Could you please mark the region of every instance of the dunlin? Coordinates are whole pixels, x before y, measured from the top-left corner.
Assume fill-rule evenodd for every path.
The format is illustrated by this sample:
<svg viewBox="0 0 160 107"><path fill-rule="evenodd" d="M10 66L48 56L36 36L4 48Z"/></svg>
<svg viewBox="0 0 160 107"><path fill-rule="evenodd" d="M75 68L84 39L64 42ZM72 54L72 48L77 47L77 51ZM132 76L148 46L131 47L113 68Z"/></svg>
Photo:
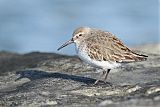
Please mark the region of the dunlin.
<svg viewBox="0 0 160 107"><path fill-rule="evenodd" d="M143 61L147 59L147 56L145 55L138 54L134 52L131 50L126 46L116 37L111 33L110 32L97 29L93 28L85 27L82 27L78 28L74 31L71 39L65 43L60 47L57 49L59 50L64 47L72 43L75 43L77 53L81 60L95 67L103 69L103 73L102 71L99 77L95 82L94 84L97 84L100 79L104 76L103 81L105 81L111 69L113 69L121 66L123 64L121 63L126 63L139 61Z"/></svg>

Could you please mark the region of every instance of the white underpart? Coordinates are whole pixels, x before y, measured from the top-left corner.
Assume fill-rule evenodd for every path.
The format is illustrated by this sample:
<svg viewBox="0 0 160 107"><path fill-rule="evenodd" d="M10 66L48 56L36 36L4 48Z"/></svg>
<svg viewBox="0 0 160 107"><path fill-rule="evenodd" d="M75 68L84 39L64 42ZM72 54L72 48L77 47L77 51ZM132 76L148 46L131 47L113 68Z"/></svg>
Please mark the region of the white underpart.
<svg viewBox="0 0 160 107"><path fill-rule="evenodd" d="M119 67L121 64L116 62L106 61L101 61L93 60L90 58L85 50L86 49L82 50L79 50L81 49L76 48L78 56L80 57L80 59L89 64L93 66L98 67L104 69L111 69ZM82 47L84 48L86 47Z"/></svg>

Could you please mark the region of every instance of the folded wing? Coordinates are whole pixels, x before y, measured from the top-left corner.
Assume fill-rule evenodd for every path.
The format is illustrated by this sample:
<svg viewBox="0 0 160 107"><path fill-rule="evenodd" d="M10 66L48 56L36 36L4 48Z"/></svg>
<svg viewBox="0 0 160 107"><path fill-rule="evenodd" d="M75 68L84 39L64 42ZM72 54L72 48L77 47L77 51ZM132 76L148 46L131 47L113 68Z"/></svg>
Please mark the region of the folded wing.
<svg viewBox="0 0 160 107"><path fill-rule="evenodd" d="M123 62L127 62L142 61L147 59L146 57L148 56L144 55L141 55L136 53L132 51L127 47L118 39L115 36L111 35L107 35L108 33L106 35L106 37L101 37L101 35L98 36L98 38L96 37L88 38L93 40L92 44L89 44L86 46L90 47L88 51L88 55L93 59L101 61L102 60L106 61ZM98 39L101 39L101 41L100 44Z"/></svg>

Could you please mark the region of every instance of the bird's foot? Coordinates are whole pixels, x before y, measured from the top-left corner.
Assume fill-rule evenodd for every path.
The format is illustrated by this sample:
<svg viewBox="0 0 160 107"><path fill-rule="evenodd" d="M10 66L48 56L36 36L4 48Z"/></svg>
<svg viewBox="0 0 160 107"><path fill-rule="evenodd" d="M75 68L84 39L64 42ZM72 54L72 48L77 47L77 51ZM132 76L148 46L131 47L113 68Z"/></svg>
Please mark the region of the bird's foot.
<svg viewBox="0 0 160 107"><path fill-rule="evenodd" d="M98 85L102 86L100 85L105 86L107 85L108 87L112 87L113 85L113 84L105 81L97 80L94 82L95 83L91 85L94 86L100 86Z"/></svg>

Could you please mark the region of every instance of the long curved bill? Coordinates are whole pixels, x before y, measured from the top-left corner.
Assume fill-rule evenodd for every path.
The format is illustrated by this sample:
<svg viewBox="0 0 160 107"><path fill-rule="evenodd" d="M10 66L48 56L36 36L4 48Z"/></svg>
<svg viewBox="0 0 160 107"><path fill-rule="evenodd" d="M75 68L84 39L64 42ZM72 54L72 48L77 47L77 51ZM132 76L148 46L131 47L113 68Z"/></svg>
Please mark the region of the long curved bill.
<svg viewBox="0 0 160 107"><path fill-rule="evenodd" d="M61 49L74 42L72 38L71 40L68 41L62 45L62 46L57 49L59 51Z"/></svg>

